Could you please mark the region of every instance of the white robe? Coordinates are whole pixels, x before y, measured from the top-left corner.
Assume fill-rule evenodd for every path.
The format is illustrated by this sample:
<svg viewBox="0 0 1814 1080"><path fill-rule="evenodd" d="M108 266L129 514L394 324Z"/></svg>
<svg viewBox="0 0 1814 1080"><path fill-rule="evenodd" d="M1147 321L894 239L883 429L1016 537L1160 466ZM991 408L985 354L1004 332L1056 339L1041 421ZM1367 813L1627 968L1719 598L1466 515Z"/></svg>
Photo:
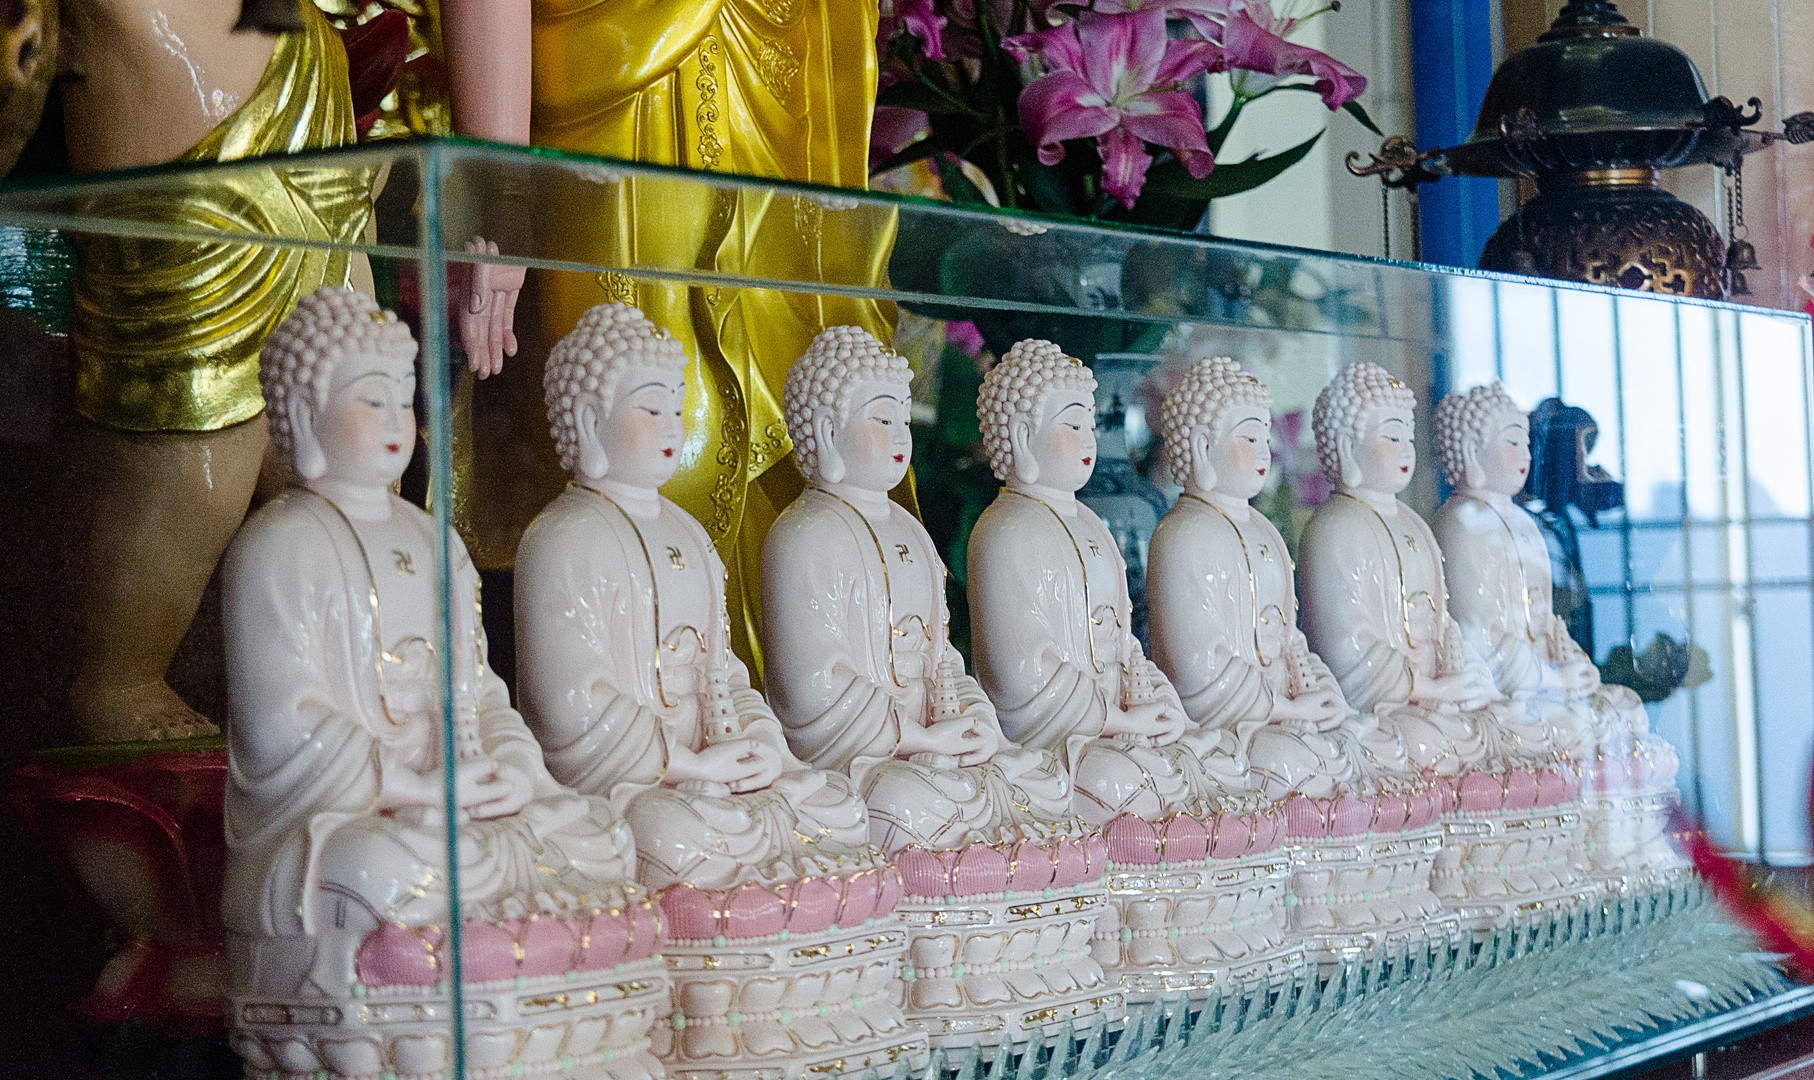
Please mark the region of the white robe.
<svg viewBox="0 0 1814 1080"><path fill-rule="evenodd" d="M938 768L896 759L901 723L927 724L938 662L963 663L947 638L943 564L920 523L890 501L889 533L907 537L905 557L887 571L859 511L817 488L809 488L778 517L763 549L764 643L768 693L794 751L816 767L845 772L857 783L871 812L872 836L889 851L912 844L940 851L972 843L1040 839L1071 830L1069 779L1053 756L1004 743L994 760L977 766ZM964 674L956 680L956 701L964 712L993 712L976 680ZM923 575L926 610L910 610L901 604L905 590L889 584L908 574ZM897 638L892 669L889 638ZM790 606L782 597L804 598Z"/></svg>
<svg viewBox="0 0 1814 1080"><path fill-rule="evenodd" d="M1125 810L1150 819L1174 811L1191 811L1253 793L1246 783L1246 763L1232 734L1193 727L1175 744L1154 748L1101 737L1111 710L1124 703L1124 680L1130 673L1182 714L1183 708L1165 675L1147 659L1133 636L1124 562L1105 525L1081 502L1068 526L1038 500L1005 491L982 513L968 541L968 583L976 677L996 705L1003 730L1023 746L1054 752L1072 773L1075 811L1088 823L1099 824ZM1077 552L1091 541L1111 564L1089 591ZM1105 797L1111 792L1140 793L1131 800Z"/></svg>
<svg viewBox="0 0 1814 1080"><path fill-rule="evenodd" d="M1621 758L1637 747L1657 743L1640 700L1628 687L1602 684L1597 669L1554 612L1547 546L1534 519L1509 499L1497 506L1457 493L1438 511L1433 528L1447 557L1451 610L1472 647L1484 657L1499 689L1523 710L1547 722L1555 747L1577 758L1593 752ZM1665 746L1656 749L1672 759L1673 755Z"/></svg>
<svg viewBox="0 0 1814 1080"><path fill-rule="evenodd" d="M780 725L724 639L724 567L702 526L671 502L659 500L663 530L686 540L686 556L715 616L703 631L705 650L684 663L663 660L662 674L671 706L661 703L656 681L657 639L645 551L622 513L593 491L571 485L532 522L517 551L515 586L520 701L553 774L578 790L604 796L628 818L636 836L641 881L655 889L679 882L716 890L747 881L772 882L873 863L865 808L844 776L811 769L790 754ZM783 756L783 774L771 788L739 796L684 793L664 784L669 746L705 747L701 710L709 665L725 657L734 706L744 736L768 742Z"/></svg>
<svg viewBox="0 0 1814 1080"><path fill-rule="evenodd" d="M1274 798L1296 790L1316 799L1332 795L1339 786L1362 788L1406 781L1407 762L1395 732L1381 727L1371 711L1360 713L1347 706L1338 683L1297 627L1290 557L1281 536L1265 516L1251 509L1240 523L1197 498L1182 497L1153 533L1147 579L1153 659L1171 680L1191 718L1206 727L1233 730L1245 748L1254 774ZM1325 732L1300 730L1269 719L1274 702L1313 692L1334 694L1344 714L1339 728Z"/></svg>
<svg viewBox="0 0 1814 1080"><path fill-rule="evenodd" d="M281 993L299 991L308 969L348 974L363 931L381 921L419 927L447 921L446 833L441 805L380 809L388 777L407 767L426 774L440 764L438 664L424 665L411 681L430 685L392 686L395 708L380 678L379 609L370 569L353 528L326 499L298 488L273 501L248 519L225 556L223 605L229 681L229 772L224 816L229 853L223 907L235 988ZM542 765L540 750L485 661L485 639L477 617L478 578L457 536L450 535L455 713L476 727L481 752L526 772L535 781L534 800L516 815L462 825L458 835L462 915L492 919L621 903L633 868L629 830L604 802L562 788ZM394 496L391 509L433 541L432 518ZM385 626L393 641L407 632L435 641L435 628ZM316 989L344 993L345 981Z"/></svg>
<svg viewBox="0 0 1814 1080"><path fill-rule="evenodd" d="M1310 518L1300 541L1298 570L1303 629L1311 648L1328 664L1350 704L1373 712L1382 725L1396 728L1414 765L1451 777L1473 767L1533 766L1540 757L1523 746L1529 725L1507 704L1497 700L1469 710L1450 705L1427 707L1410 703L1415 679L1463 674L1488 700L1499 696L1490 674L1443 603L1442 553L1423 519L1401 503L1389 529L1362 501L1337 493L1325 501ZM1406 638L1407 619L1420 634L1415 642ZM1406 613L1405 593L1412 594L1412 612Z"/></svg>

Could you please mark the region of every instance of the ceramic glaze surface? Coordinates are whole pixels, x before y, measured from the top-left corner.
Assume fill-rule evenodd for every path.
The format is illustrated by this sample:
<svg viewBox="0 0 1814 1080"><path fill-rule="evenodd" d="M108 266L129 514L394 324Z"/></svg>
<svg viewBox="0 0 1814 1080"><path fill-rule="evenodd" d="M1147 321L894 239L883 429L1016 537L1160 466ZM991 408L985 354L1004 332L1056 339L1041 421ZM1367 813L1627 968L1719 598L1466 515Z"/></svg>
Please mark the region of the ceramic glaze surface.
<svg viewBox="0 0 1814 1080"><path fill-rule="evenodd" d="M1271 465L1269 392L1234 360L1210 358L1197 363L1166 399L1163 422L1170 462L1186 490L1154 534L1149 582L1154 658L1172 680L1192 718L1207 727L1232 731L1257 785L1286 804L1291 835L1300 851L1294 863L1292 924L1300 932L1351 940L1384 927L1417 927L1440 916L1440 905L1429 889L1434 802L1421 775L1411 769L1396 731L1348 705L1336 680L1297 629L1291 560L1278 530L1247 503L1262 488Z"/></svg>
<svg viewBox="0 0 1814 1080"><path fill-rule="evenodd" d="M907 895L901 908L912 933L908 1010L944 1046L987 1038L1023 1039L1046 1025L1020 1021L1025 1014L1073 1007L1106 991L1104 975L1089 953L1106 865L1101 841L1071 813L1070 777L1053 753L1020 748L1002 735L992 706L948 640L944 566L923 526L887 495L905 474L912 452L907 363L858 328L842 327L823 332L789 374L783 399L801 465L812 486L779 516L763 551L765 684L794 751L809 763L850 775L869 806L871 838L903 868ZM1028 903L1061 895L1064 902L1030 917ZM969 909L961 921L940 909L955 896Z"/></svg>
<svg viewBox="0 0 1814 1080"><path fill-rule="evenodd" d="M1530 462L1528 415L1495 383L1446 397L1436 412L1439 456L1454 492L1435 516L1434 529L1447 558L1451 610L1471 645L1488 663L1498 688L1524 712L1547 725L1552 745L1580 763L1590 806L1588 856L1597 875L1646 875L1682 865L1664 838L1666 822L1640 806L1672 791L1678 756L1668 742L1650 732L1648 714L1630 688L1602 683L1597 669L1553 610L1549 552L1538 522L1512 498L1524 488Z"/></svg>
<svg viewBox="0 0 1814 1080"><path fill-rule="evenodd" d="M306 299L266 344L262 373L277 416L273 436L300 484L250 518L228 553L223 580L231 720L225 901L233 1043L261 1077L309 1066L337 1076L434 1071L452 1061L442 1037L431 1055L413 1029L368 1026L349 1006L369 993L406 1011L447 978L441 929L454 917L465 921L468 980L482 996L492 982L609 980L615 964L633 964L642 982L571 1019L600 1021L583 1034L568 1029L535 1052L564 1052L593 1064L621 1049L628 1065L643 1049L663 980L649 965L660 928L652 903L634 882L630 831L605 799L581 795L557 782L487 659L477 617L478 581L457 536L449 536L453 593L474 599L454 607L452 641L440 645L432 519L389 492L414 450L414 344L405 328L352 290L323 290ZM514 1002L469 1027L469 1059L482 1071L524 1061ZM449 912L442 768L455 774L462 907ZM455 761L443 760L440 649L452 652ZM606 942L629 941L606 957Z"/></svg>
<svg viewBox="0 0 1814 1080"><path fill-rule="evenodd" d="M549 417L575 482L533 522L517 552L516 585L520 686L526 714L554 775L621 808L636 836L639 875L676 919L671 967L676 983L674 1023L656 1048L675 1068L753 1068L758 1057L794 1072L834 1058L924 1046L899 1015L898 959L906 940L893 913L900 880L869 841L870 820L848 776L811 767L790 752L780 724L729 646L723 564L701 525L656 491L680 463L687 358L676 341L627 304L594 307L548 358ZM792 1017L821 1004L837 1023ZM730 921L700 923L700 899ZM794 911L800 924L768 925L771 912Z"/></svg>
<svg viewBox="0 0 1814 1080"><path fill-rule="evenodd" d="M1125 568L1109 529L1073 495L1087 479L1096 451L1089 370L1046 341L1018 344L985 378L977 409L993 468L1007 486L981 517L968 543L968 582L979 681L999 709L1005 731L1023 744L1061 755L1074 780L1076 812L1087 822L1104 825L1109 848L1111 902L1095 939L1094 954L1132 997L1203 992L1230 979L1270 979L1302 962L1302 953L1286 941L1283 910L1289 865L1283 854L1285 824L1281 809L1252 783L1236 731L1205 727L1190 719L1170 681L1144 654L1130 630Z"/></svg>

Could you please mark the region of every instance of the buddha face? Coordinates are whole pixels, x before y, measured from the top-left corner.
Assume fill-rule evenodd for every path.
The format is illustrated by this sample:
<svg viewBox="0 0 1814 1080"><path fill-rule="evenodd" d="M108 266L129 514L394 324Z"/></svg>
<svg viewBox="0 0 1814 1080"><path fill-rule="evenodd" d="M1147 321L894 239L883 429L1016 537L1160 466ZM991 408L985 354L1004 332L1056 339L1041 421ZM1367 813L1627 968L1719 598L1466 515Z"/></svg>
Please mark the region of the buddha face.
<svg viewBox="0 0 1814 1080"><path fill-rule="evenodd" d="M1470 484L1482 490L1515 496L1525 486L1531 462L1528 419L1524 413L1508 411L1499 414L1486 427L1483 438L1473 447L1468 477Z"/></svg>
<svg viewBox="0 0 1814 1080"><path fill-rule="evenodd" d="M821 450L819 465L822 478L831 482L841 481L869 490L885 492L899 484L906 475L912 455L912 439L909 427L910 395L906 384L883 380L861 380L851 389L849 406L834 418L822 415L815 421L820 446L830 448L830 455Z"/></svg>
<svg viewBox="0 0 1814 1080"><path fill-rule="evenodd" d="M1377 405L1366 410L1365 421L1358 444L1342 439L1343 483L1348 486L1395 495L1409 485L1415 465L1414 421L1412 409L1388 405Z"/></svg>
<svg viewBox="0 0 1814 1080"><path fill-rule="evenodd" d="M344 357L333 366L326 408L306 425L309 447L298 441L299 468L308 480L323 480L359 487L386 487L399 479L412 458L416 436L416 424L413 404L416 381L413 357L373 352Z"/></svg>
<svg viewBox="0 0 1814 1080"><path fill-rule="evenodd" d="M613 389L614 399L607 413L597 402L579 402L581 441L578 471L595 480L608 474L612 479L635 487L656 488L672 476L680 463L680 453L685 436L683 413L685 390L684 371L629 363L618 372Z"/></svg>
<svg viewBox="0 0 1814 1080"><path fill-rule="evenodd" d="M1095 407L1093 395L1083 389L1055 389L1046 394L1035 426L1020 418L1016 419L1014 447L1016 477L1024 482L1035 483L1062 491L1076 491L1090 479L1096 458Z"/></svg>
<svg viewBox="0 0 1814 1080"><path fill-rule="evenodd" d="M1255 405L1240 405L1232 407L1220 426L1221 435L1206 447L1205 459L1215 473L1213 491L1244 501L1251 499L1263 489L1271 464L1270 444L1271 430L1270 409Z"/></svg>

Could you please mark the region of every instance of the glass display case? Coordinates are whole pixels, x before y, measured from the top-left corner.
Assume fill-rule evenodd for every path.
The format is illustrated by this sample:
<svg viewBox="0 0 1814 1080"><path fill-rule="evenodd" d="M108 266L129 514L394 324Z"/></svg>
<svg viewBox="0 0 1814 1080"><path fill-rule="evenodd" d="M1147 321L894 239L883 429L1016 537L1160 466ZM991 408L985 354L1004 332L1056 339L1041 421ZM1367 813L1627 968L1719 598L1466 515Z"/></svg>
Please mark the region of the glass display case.
<svg viewBox="0 0 1814 1080"><path fill-rule="evenodd" d="M220 1040L223 1008L249 1077L618 1075L706 1073L703 1031L752 1041L740 1004L701 1022L691 998L725 964L727 899L678 915L623 868L561 898L506 883L509 846L465 852L456 763L499 757L524 696L518 551L531 522L568 484L548 414L566 384L544 386L543 365L587 307L634 302L689 356L678 478L662 490L697 520L717 553L646 544L639 560L724 560L728 607L722 641L762 688L761 533L799 489L782 402L784 374L824 326L865 325L912 365L913 475L894 497L917 512L947 566L951 643L972 656L966 556L972 526L997 493L975 416L982 375L1019 340L1043 337L1095 369L1100 462L1080 498L1099 513L1126 561L1134 632L1144 640L1145 573L1155 524L1179 495L1157 435L1162 397L1198 359L1232 355L1271 389L1275 465L1255 502L1294 552L1309 515L1330 493L1311 430L1316 395L1345 364L1375 362L1416 395L1416 470L1405 500L1428 518L1447 494L1428 434L1432 407L1447 394L1497 379L1530 416L1535 463L1525 498L1549 549L1556 612L1608 682L1630 686L1680 759L1679 807L1734 857L1794 868L1810 862L1808 777L1814 745L1814 373L1808 319L1778 311L991 211L984 208L606 161L452 139L189 168L162 168L0 189L1 438L18 450L7 492L24 578L8 589L17 727L11 801L40 847L24 865L42 877L8 901L32 936L22 964L69 954L109 964L99 985L70 992L87 1021L149 1025L167 1038ZM1583 904L1512 904L1486 923L1440 936L1372 943L1206 986L1112 985L992 1034L925 1043L915 1020L807 992L797 1008L862 1019L809 1038L784 1005L788 1065L722 1074L917 1076L954 1068L962 1080L1163 1075L1594 1076L1633 1072L1814 1013L1814 990L1796 988L1685 871L1607 888ZM154 272L178 252L273 273L341 254L420 345L414 386L390 373L421 441L393 496L426 509L419 551L384 550L333 501L285 495L269 461L255 512L177 653L169 681L227 732L170 741L85 741L62 704L100 620L131 620L92 598L93 552L141 538L96 526L93 487L113 465L69 402L95 389L92 361L71 359L107 319L130 341L144 314L68 300L82 258ZM277 954L232 944L283 923L295 882L223 870L222 805L234 845L276 805L297 837L324 836L355 818L409 851L418 885L467 914L429 927L348 887L312 918L363 934L317 997L226 990ZM754 955L789 979L894 976L912 920L873 905L860 927L779 922ZM435 782L402 841L397 806L335 794L366 781L331 753L332 718L363 709L410 735ZM285 338L293 394L270 420L292 467L325 405L343 331L365 308L346 308ZM515 290L514 267L527 269L513 319L466 335L519 345L491 378L474 378L461 338L476 280ZM438 602L416 613L424 652L412 660L359 615L407 573ZM379 184L371 226L350 244L289 211L325 188ZM524 826L543 843L581 817L607 833L626 810L615 798ZM287 616L284 639L245 645L248 603ZM66 1032L62 999L19 1006L14 1019ZM262 438L200 468L257 475ZM279 837L306 871L333 844ZM404 678L419 679L429 704L397 720ZM269 746L248 733L266 713L292 722ZM190 1071L232 1076L240 1060L202 1054ZM849 913L856 879L826 870ZM126 444L154 457L155 419ZM71 901L99 917L60 918Z"/></svg>

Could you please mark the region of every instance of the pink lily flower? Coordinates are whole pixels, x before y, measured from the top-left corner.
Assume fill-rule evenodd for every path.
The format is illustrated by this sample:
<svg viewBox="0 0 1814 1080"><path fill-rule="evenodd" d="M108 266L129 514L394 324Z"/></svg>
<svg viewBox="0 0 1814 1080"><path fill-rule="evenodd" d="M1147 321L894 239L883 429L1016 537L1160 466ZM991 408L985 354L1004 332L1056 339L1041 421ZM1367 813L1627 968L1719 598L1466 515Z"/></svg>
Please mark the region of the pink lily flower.
<svg viewBox="0 0 1814 1080"><path fill-rule="evenodd" d="M1300 24L1330 9L1320 8L1303 18L1276 15L1269 0L1184 0L1174 5L1177 13L1189 21L1205 38L1220 44L1231 68L1279 78L1298 75L1315 76L1315 89L1331 111L1362 95L1368 81L1357 72L1323 52L1285 40ZM1226 13L1215 15L1217 7Z"/></svg>
<svg viewBox="0 0 1814 1080"><path fill-rule="evenodd" d="M1065 140L1095 137L1103 163L1103 190L1129 208L1135 203L1153 159L1144 149L1147 142L1169 149L1195 178L1205 176L1215 167L1196 100L1178 88L1184 80L1205 71L1226 69L1219 47L1207 41L1167 40L1164 9L1154 6L1140 12L1112 14L1086 10L1072 23L1003 40L1002 46L1024 62L1036 55L1043 58L1046 73L1025 87L1017 104L1021 126L1038 148L1039 161L1050 166L1063 159Z"/></svg>
<svg viewBox="0 0 1814 1080"><path fill-rule="evenodd" d="M935 0L893 0L891 13L882 17L879 38L884 44L902 28L921 41L925 57L929 60L938 61L946 58L942 43L942 34L947 22L946 17L937 11Z"/></svg>

